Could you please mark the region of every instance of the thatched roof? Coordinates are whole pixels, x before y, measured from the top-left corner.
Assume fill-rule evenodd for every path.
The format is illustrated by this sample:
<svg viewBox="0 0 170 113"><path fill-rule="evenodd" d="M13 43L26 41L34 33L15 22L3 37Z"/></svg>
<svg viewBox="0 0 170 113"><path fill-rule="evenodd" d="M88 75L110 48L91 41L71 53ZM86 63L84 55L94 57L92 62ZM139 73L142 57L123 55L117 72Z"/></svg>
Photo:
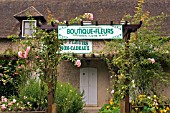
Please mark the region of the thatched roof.
<svg viewBox="0 0 170 113"><path fill-rule="evenodd" d="M137 5L137 0L0 0L0 13L1 17L0 22L0 38L4 38L9 35L18 33L19 26L18 24L19 22L12 16L23 16L27 14L27 12L35 16L44 16L46 19L50 10L51 13L53 18L60 20L68 20L84 13L89 12L94 14L94 20L96 20L100 23L110 23L110 21L113 21L114 23L118 23L125 14L134 14L134 10ZM170 0L145 0L146 2L144 5L144 9L150 12L151 15L158 15L162 13L163 12L166 14L170 14ZM167 18L164 29L170 33L170 18Z"/></svg>

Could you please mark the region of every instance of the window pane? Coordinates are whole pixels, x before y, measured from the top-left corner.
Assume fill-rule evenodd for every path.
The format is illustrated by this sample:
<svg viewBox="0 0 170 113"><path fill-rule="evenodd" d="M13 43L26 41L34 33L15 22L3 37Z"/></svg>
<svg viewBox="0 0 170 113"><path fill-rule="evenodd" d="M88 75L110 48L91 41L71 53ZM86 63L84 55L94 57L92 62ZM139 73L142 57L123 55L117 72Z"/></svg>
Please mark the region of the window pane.
<svg viewBox="0 0 170 113"><path fill-rule="evenodd" d="M22 35L25 36L26 35L31 36L31 34L35 31L33 30L36 24L36 21L23 21L23 31Z"/></svg>
<svg viewBox="0 0 170 113"><path fill-rule="evenodd" d="M31 36L31 35L33 31L31 30L25 29L25 31L24 35L26 35Z"/></svg>
<svg viewBox="0 0 170 113"><path fill-rule="evenodd" d="M28 22L24 22L25 26L25 28L30 28L30 23Z"/></svg>

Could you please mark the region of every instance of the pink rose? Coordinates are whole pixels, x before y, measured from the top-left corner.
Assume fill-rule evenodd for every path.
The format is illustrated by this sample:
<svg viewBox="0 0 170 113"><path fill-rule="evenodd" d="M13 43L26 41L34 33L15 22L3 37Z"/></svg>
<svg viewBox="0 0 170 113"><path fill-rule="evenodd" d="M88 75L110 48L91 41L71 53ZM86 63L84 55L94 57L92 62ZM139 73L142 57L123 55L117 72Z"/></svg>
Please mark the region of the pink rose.
<svg viewBox="0 0 170 113"><path fill-rule="evenodd" d="M12 106L12 105L11 101L9 104L8 102L8 106Z"/></svg>
<svg viewBox="0 0 170 113"><path fill-rule="evenodd" d="M93 14L91 13L89 13L89 19L92 20L93 20Z"/></svg>
<svg viewBox="0 0 170 113"><path fill-rule="evenodd" d="M19 69L23 68L21 67L23 66L18 66Z"/></svg>
<svg viewBox="0 0 170 113"><path fill-rule="evenodd" d="M41 57L37 56L35 58L37 59Z"/></svg>
<svg viewBox="0 0 170 113"><path fill-rule="evenodd" d="M153 65L155 63L155 59L153 58L148 58L149 62L150 60Z"/></svg>
<svg viewBox="0 0 170 113"><path fill-rule="evenodd" d="M4 74L0 73L0 77L4 76L2 75Z"/></svg>
<svg viewBox="0 0 170 113"><path fill-rule="evenodd" d="M2 104L1 107L2 110L5 110L6 109L6 105L4 104Z"/></svg>
<svg viewBox="0 0 170 113"><path fill-rule="evenodd" d="M92 21L93 19L93 14L91 13L86 13L85 12L84 17L87 18Z"/></svg>
<svg viewBox="0 0 170 113"><path fill-rule="evenodd" d="M26 52L25 50L24 58L27 58L28 56L29 50L30 52L30 47L27 47Z"/></svg>
<svg viewBox="0 0 170 113"><path fill-rule="evenodd" d="M25 108L23 107L21 107L22 112Z"/></svg>
<svg viewBox="0 0 170 113"><path fill-rule="evenodd" d="M27 58L28 56L28 51L25 51L24 58Z"/></svg>
<svg viewBox="0 0 170 113"><path fill-rule="evenodd" d="M27 58L28 56L29 50L30 52L30 47L27 47L27 48L24 54L23 55L22 51L20 51L18 52L18 56L21 58Z"/></svg>
<svg viewBox="0 0 170 113"><path fill-rule="evenodd" d="M7 102L7 98L1 98L2 103L3 102Z"/></svg>
<svg viewBox="0 0 170 113"><path fill-rule="evenodd" d="M29 53L30 49L30 45L29 47L27 47L26 51L28 51Z"/></svg>
<svg viewBox="0 0 170 113"><path fill-rule="evenodd" d="M75 62L75 66L76 64L78 68L79 67L81 66L81 61L79 60L78 60Z"/></svg>
<svg viewBox="0 0 170 113"><path fill-rule="evenodd" d="M20 58L24 58L22 51L20 51L19 50L18 55Z"/></svg>

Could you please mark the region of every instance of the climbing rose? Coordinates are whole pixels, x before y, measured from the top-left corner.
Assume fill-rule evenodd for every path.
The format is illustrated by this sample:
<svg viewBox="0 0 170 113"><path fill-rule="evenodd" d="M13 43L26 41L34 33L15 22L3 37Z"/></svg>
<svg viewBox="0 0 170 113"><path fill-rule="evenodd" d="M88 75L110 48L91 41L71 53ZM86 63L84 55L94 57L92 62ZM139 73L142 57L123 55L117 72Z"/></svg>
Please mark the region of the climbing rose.
<svg viewBox="0 0 170 113"><path fill-rule="evenodd" d="M10 103L8 103L8 106L12 106L13 105L10 101Z"/></svg>
<svg viewBox="0 0 170 113"><path fill-rule="evenodd" d="M28 54L30 50L30 47L27 47L26 52L25 50L24 58L27 58Z"/></svg>
<svg viewBox="0 0 170 113"><path fill-rule="evenodd" d="M2 110L5 110L6 109L6 105L4 104L2 104L1 107Z"/></svg>
<svg viewBox="0 0 170 113"><path fill-rule="evenodd" d="M41 58L39 56L35 56L36 59Z"/></svg>
<svg viewBox="0 0 170 113"><path fill-rule="evenodd" d="M20 69L23 67L21 65L17 67Z"/></svg>
<svg viewBox="0 0 170 113"><path fill-rule="evenodd" d="M21 50L20 52L19 50L18 55L20 58L23 58L23 54Z"/></svg>
<svg viewBox="0 0 170 113"><path fill-rule="evenodd" d="M24 54L23 55L22 51L20 51L18 52L18 56L21 58L27 58L28 56L29 50L30 52L30 47L27 47L27 48Z"/></svg>
<svg viewBox="0 0 170 113"><path fill-rule="evenodd" d="M93 14L91 13L89 13L89 19L92 20L93 20Z"/></svg>
<svg viewBox="0 0 170 113"><path fill-rule="evenodd" d="M93 14L91 13L86 13L85 12L84 17L90 19L88 20L93 20Z"/></svg>
<svg viewBox="0 0 170 113"><path fill-rule="evenodd" d="M1 98L2 103L3 102L7 102L7 97L6 99L3 95Z"/></svg>
<svg viewBox="0 0 170 113"><path fill-rule="evenodd" d="M75 66L76 64L78 68L79 67L81 66L81 61L79 60L78 60L75 62Z"/></svg>
<svg viewBox="0 0 170 113"><path fill-rule="evenodd" d="M149 62L150 60L153 65L155 63L155 59L153 58L148 58Z"/></svg>

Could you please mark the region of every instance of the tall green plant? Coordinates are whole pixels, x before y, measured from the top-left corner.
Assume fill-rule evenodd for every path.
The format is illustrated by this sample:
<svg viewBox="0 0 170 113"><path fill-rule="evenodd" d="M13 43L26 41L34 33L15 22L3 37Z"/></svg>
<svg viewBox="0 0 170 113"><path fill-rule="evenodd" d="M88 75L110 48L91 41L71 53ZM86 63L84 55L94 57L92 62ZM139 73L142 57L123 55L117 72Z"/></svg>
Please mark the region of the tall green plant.
<svg viewBox="0 0 170 113"><path fill-rule="evenodd" d="M140 94L159 94L160 88L161 87L168 83L169 77L169 73L165 72L165 67L170 66L170 61L169 56L170 58L169 50L170 52L170 46L168 42L170 38L169 36L165 36L163 31L161 29L161 24L163 20L168 16L163 14L158 16L149 16L149 12L144 12L143 7L144 0L138 0L138 6L136 7L135 14L133 15L124 15L126 16L122 18L128 21L133 24L134 23L139 23L139 20L143 22L142 26L136 33L132 33L128 44L123 41L125 40L113 40L110 42L106 43L105 53L113 53L114 57L111 59L105 59L111 72L112 72L113 84L113 88L116 92L114 94L115 98L121 99L125 96L127 89L131 89L130 93L134 95L133 96ZM127 78L130 82L127 86L126 82ZM127 52L129 53L128 59L127 56ZM126 46L128 46L128 51L126 48ZM126 73L128 69L129 73Z"/></svg>
<svg viewBox="0 0 170 113"><path fill-rule="evenodd" d="M55 95L56 95L55 101L57 105L57 112L60 113L80 113L82 111L84 104L83 100L82 102L83 96L83 94L82 94L74 88L73 87L71 84L67 83L59 83L58 82L56 91Z"/></svg>
<svg viewBox="0 0 170 113"><path fill-rule="evenodd" d="M25 103L30 102L32 106L33 109L38 110L45 110L47 106L47 102L48 90L47 84L46 84L39 79L32 78L28 80L27 81L27 82L19 87L19 93L18 91L19 96L19 100L22 101L24 102L22 103Z"/></svg>

